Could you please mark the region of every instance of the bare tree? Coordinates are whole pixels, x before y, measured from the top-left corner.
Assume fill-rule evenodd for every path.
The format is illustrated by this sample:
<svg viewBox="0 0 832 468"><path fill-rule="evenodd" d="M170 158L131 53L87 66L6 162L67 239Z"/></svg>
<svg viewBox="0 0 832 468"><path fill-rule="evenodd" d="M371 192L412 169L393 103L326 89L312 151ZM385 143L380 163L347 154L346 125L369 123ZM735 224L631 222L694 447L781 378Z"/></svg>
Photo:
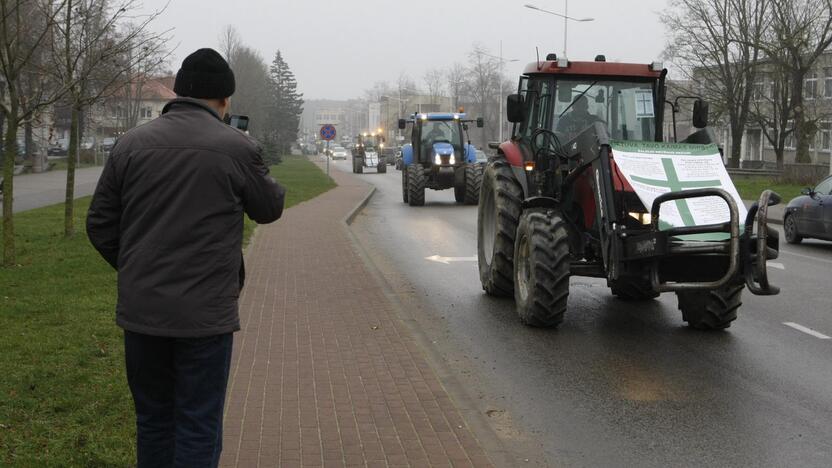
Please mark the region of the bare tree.
<svg viewBox="0 0 832 468"><path fill-rule="evenodd" d="M475 44L469 55L471 63L467 71L467 78L465 82L472 98L482 116L487 120L482 133L483 141L489 141L494 138L497 118L494 117L495 98L498 94L500 76L499 69L499 62L487 53L485 48L479 44Z"/></svg>
<svg viewBox="0 0 832 468"><path fill-rule="evenodd" d="M465 79L467 74L464 66L460 63L456 63L447 69L446 75L449 92L451 96L453 108L457 109L461 102L460 97L465 84Z"/></svg>
<svg viewBox="0 0 832 468"><path fill-rule="evenodd" d="M231 62L233 58L237 57L239 50L243 46L241 37L233 25L226 25L221 32L219 41L220 45L220 50L229 62L229 63L233 69L234 64Z"/></svg>
<svg viewBox="0 0 832 468"><path fill-rule="evenodd" d="M441 70L433 68L429 70L423 75L423 79L428 91L432 104L437 104L439 100L444 94L444 89L445 79L444 74Z"/></svg>
<svg viewBox="0 0 832 468"><path fill-rule="evenodd" d="M0 0L0 75L5 99L0 100L0 109L5 117L4 155L3 242L3 265L8 266L14 265L16 260L14 238L13 199L14 182L13 178L15 159L17 152L17 135L20 125L37 115L42 109L53 104L67 92L67 86L36 86L36 90L26 91L26 82L38 82L45 65L41 51L51 40L57 14L66 2L23 0Z"/></svg>
<svg viewBox="0 0 832 468"><path fill-rule="evenodd" d="M132 88L136 67L146 66L160 59L166 38L164 34L147 33L148 26L164 11L159 10L147 15L137 15L138 2L134 0L111 1L107 0L67 0L57 14L52 51L56 81L67 89L67 103L70 108L70 134L67 160L68 164L65 197L65 236L74 235L74 194L75 166L82 137L81 118L86 108L114 91L117 83L126 81ZM140 72L142 79L148 75Z"/></svg>
<svg viewBox="0 0 832 468"><path fill-rule="evenodd" d="M832 0L780 0L772 3L771 14L771 30L760 46L774 70L774 75L791 87L780 92L781 108L781 124L788 123L789 115L793 123L793 130L796 141L796 162L803 163L811 162L809 148L818 131L818 122L823 116L813 114L806 104L807 98L814 99L817 90L805 88L806 80L820 56L832 45ZM778 157L778 166L783 165L782 152Z"/></svg>
<svg viewBox="0 0 832 468"><path fill-rule="evenodd" d="M265 139L266 135L269 110L268 96L270 96L270 87L269 66L258 52L244 45L238 45L234 55L230 57L229 63L233 66L237 85L235 94L230 103L234 113L249 115L251 121L250 128L251 133L261 139Z"/></svg>
<svg viewBox="0 0 832 468"><path fill-rule="evenodd" d="M738 167L741 155L741 137L749 121L751 96L760 55L760 43L767 25L769 0L672 0L669 8L660 16L668 30L669 41L664 55L678 65L686 76L700 85L702 95L714 104L715 114L726 115L732 136L729 166Z"/></svg>

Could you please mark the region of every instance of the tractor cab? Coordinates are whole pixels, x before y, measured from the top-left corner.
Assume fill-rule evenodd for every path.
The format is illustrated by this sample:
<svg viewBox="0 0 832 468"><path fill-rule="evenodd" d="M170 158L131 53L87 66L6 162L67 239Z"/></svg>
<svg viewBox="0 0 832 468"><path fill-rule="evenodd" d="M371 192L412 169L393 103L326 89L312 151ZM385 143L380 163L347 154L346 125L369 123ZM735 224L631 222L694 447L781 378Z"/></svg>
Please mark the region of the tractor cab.
<svg viewBox="0 0 832 468"><path fill-rule="evenodd" d="M424 205L424 188L436 190L454 188L457 203L476 204L478 199L480 173L482 168L476 161L476 150L467 138L468 122L475 122L479 128L483 126L483 119L467 120L465 113L414 113L408 120L400 119L398 123L399 129L404 130L408 124L412 125L410 143L402 146L402 166L403 200L413 206Z"/></svg>

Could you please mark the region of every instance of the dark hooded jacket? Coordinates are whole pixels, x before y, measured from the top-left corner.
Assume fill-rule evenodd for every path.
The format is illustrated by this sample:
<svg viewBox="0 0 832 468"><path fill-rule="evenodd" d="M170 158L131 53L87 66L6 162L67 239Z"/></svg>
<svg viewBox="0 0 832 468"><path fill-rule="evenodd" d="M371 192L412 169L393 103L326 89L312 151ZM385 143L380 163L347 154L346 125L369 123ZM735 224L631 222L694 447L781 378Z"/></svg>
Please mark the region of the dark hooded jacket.
<svg viewBox="0 0 832 468"><path fill-rule="evenodd" d="M242 256L243 212L259 224L271 223L282 215L285 190L271 178L262 158L261 149L253 138L223 123L217 113L197 100L180 98L167 103L160 117L123 135L114 146L97 186L87 217L87 234L94 247L118 272L117 324L126 330L155 336L194 337L215 335L239 330L238 297L243 286L244 272Z"/></svg>

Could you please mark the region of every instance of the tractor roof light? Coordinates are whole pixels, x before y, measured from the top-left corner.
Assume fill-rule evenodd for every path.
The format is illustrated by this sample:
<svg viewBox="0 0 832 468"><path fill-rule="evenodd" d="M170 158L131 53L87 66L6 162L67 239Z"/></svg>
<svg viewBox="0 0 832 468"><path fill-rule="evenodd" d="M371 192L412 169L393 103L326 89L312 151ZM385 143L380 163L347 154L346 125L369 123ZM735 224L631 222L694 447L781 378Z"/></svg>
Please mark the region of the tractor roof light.
<svg viewBox="0 0 832 468"><path fill-rule="evenodd" d="M533 161L528 161L524 162L524 170L528 172L533 171L535 168L535 162Z"/></svg>
<svg viewBox="0 0 832 468"><path fill-rule="evenodd" d="M454 120L459 120L460 118L459 114L454 114L453 117Z"/></svg>
<svg viewBox="0 0 832 468"><path fill-rule="evenodd" d="M426 114L421 114L420 117L422 121L427 121L428 119L428 115Z"/></svg>
<svg viewBox="0 0 832 468"><path fill-rule="evenodd" d="M663 63L658 61L655 61L650 64L650 67L651 71L655 71L656 72L664 70Z"/></svg>

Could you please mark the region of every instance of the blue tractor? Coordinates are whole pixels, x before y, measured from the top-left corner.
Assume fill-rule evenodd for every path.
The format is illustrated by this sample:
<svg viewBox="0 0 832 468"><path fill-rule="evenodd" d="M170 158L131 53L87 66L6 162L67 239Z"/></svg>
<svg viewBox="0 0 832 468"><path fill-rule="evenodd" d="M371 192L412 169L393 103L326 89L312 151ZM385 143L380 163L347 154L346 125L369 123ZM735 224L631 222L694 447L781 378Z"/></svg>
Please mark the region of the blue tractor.
<svg viewBox="0 0 832 468"><path fill-rule="evenodd" d="M412 124L411 143L402 146L402 187L403 201L411 206L423 206L425 202L425 189L441 190L453 187L456 201L463 204L478 205L483 166L477 163L476 150L467 138L468 123L474 120L465 120L465 113L420 113L411 115L409 120L400 119L398 123L399 129L405 129L408 123ZM478 128L483 126L482 117L475 120Z"/></svg>

